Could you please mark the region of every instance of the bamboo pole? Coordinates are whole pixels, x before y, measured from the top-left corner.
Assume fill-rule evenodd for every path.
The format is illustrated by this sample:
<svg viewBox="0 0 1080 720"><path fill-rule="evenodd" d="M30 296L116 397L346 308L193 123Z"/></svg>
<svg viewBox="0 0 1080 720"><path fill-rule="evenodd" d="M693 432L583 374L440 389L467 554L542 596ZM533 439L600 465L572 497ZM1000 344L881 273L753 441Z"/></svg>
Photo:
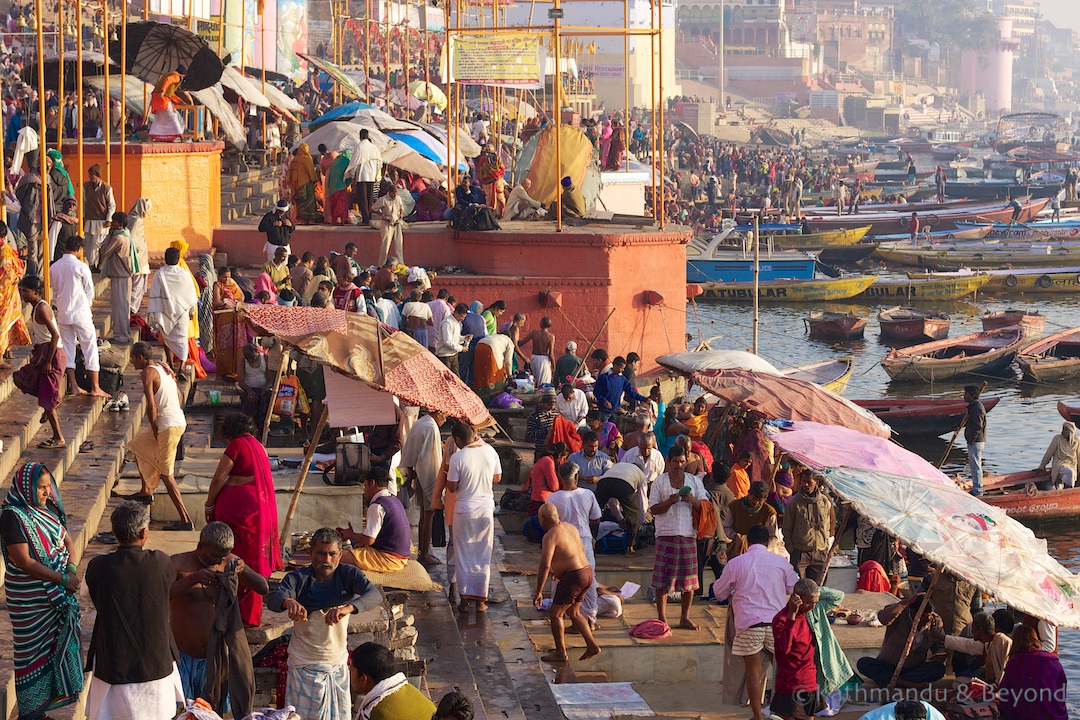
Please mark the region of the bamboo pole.
<svg viewBox="0 0 1080 720"><path fill-rule="evenodd" d="M574 378L578 377L581 370L585 365L588 357L595 345L600 335L606 327L617 308L613 307L598 331L594 336L591 341L574 373Z"/></svg>
<svg viewBox="0 0 1080 720"><path fill-rule="evenodd" d="M63 10L64 0L57 0L57 18L58 46L57 50L58 62L58 80L57 95L59 114L58 121L56 150L62 151L64 119L63 115L65 103L64 74L65 57L64 52L64 15ZM44 61L44 57L39 55L39 65Z"/></svg>
<svg viewBox="0 0 1080 720"><path fill-rule="evenodd" d="M660 160L660 175L661 179L659 191L659 202L661 209L659 228L663 231L666 221L666 212L664 212L664 200L665 190L664 179L665 175L664 170L665 150L663 117L664 119L664 98L662 94L657 105L658 117L657 125L659 136ZM663 79L662 70L663 65L662 61L664 48L662 29L663 23L663 6L661 2L657 17L656 30L659 40L659 50L658 59L653 59L661 69L660 87L662 88Z"/></svg>
<svg viewBox="0 0 1080 720"><path fill-rule="evenodd" d="M270 396L270 403L265 416L261 436L261 443L265 446L267 440L273 412L275 401L278 395L282 381L286 368L290 362L291 356L290 352L283 347L281 361L278 368L275 379L272 392Z"/></svg>
<svg viewBox="0 0 1080 720"><path fill-rule="evenodd" d="M390 112L390 58L391 53L390 34L390 16L391 0L386 0L384 7L384 19L383 17L385 31L384 42L384 76L385 87L384 96L386 103L386 112Z"/></svg>
<svg viewBox="0 0 1080 720"><path fill-rule="evenodd" d="M658 220L661 209L657 205L657 179L656 150L657 128L656 121L657 115L656 111L657 105L656 91L657 85L657 73L656 34L651 34L650 39L650 52L652 59L650 66L651 101L650 106L650 172L652 180L651 196L654 222ZM656 7L655 2L650 2L650 26L656 26L655 17Z"/></svg>
<svg viewBox="0 0 1080 720"><path fill-rule="evenodd" d="M111 186L111 105L110 82L109 43L109 25L108 20L109 0L103 0L102 11L103 42L104 54L104 87L101 110L102 114L102 135L104 143L104 181ZM121 72L126 74L126 68L121 66Z"/></svg>
<svg viewBox="0 0 1080 720"><path fill-rule="evenodd" d="M759 294L760 284L760 246L759 223L759 215L755 213L754 220L753 242L754 246L753 283L752 352L757 356L759 348L759 317L760 301Z"/></svg>
<svg viewBox="0 0 1080 720"><path fill-rule="evenodd" d="M914 639L919 627L920 621L929 603L931 593L941 575L944 570L939 567L926 591L912 622L912 626L905 643L903 651L897 664L887 688L890 691L894 689L913 645ZM906 608L901 612L908 612Z"/></svg>
<svg viewBox="0 0 1080 720"><path fill-rule="evenodd" d="M38 169L41 179L41 235L38 245L42 258L42 265L36 269L44 278L44 297L48 300L51 296L51 291L48 268L48 260L50 253L45 246L48 238L49 202L49 188L46 159L46 130L44 41L43 0L35 0L36 47L38 63L38 79L39 135ZM37 259L28 254L27 261L36 264Z"/></svg>
<svg viewBox="0 0 1080 720"><path fill-rule="evenodd" d="M558 184L556 211L556 232L562 232L563 212L561 182L562 177L561 154L561 92L562 88L560 70L561 52L560 19L558 15L560 8L559 0L553 0L554 20L553 36L554 40L554 69L552 106L554 111L555 151L556 176Z"/></svg>
<svg viewBox="0 0 1080 720"><path fill-rule="evenodd" d="M624 147L624 154L625 170L629 171L629 141L628 130L631 104L629 94L629 0L624 0L624 74L624 105L625 113L623 121Z"/></svg>
<svg viewBox="0 0 1080 720"><path fill-rule="evenodd" d="M293 493L282 528L280 538L283 549L288 541L290 527L298 505L300 495L304 487L309 470L319 439L328 422L328 405L324 402L322 412L316 425L314 433L305 453L304 462Z"/></svg>
<svg viewBox="0 0 1080 720"><path fill-rule="evenodd" d="M372 4L373 0L365 0L365 27L364 50L365 90L367 97L367 102L372 103L371 90L370 84L371 76L370 50L371 42Z"/></svg>
<svg viewBox="0 0 1080 720"><path fill-rule="evenodd" d="M84 100L83 75L82 0L75 0L77 37L76 54L76 76L77 136L76 141L79 172L84 179L86 175L83 158L84 146ZM82 195L77 192L77 217L79 232L83 232L84 201ZM76 178L80 186L85 181L81 178Z"/></svg>
<svg viewBox="0 0 1080 720"><path fill-rule="evenodd" d="M120 77L120 136L120 174L119 205L120 211L125 211L128 207L126 200L126 120L127 116L126 99L126 80L127 74L126 70L127 50L127 5L122 2L121 7L122 12L121 19L121 67L124 71ZM190 13L189 15L189 28L190 26ZM190 11L190 0L188 6Z"/></svg>
<svg viewBox="0 0 1080 720"><path fill-rule="evenodd" d="M826 557L824 574L818 584L824 586L826 581L830 566L831 559L839 548L841 535L854 514L854 508L849 505L842 521L834 530L834 541ZM780 464L780 458L778 458L775 464L773 475L772 491L775 491L775 477ZM784 456L782 452L781 458Z"/></svg>

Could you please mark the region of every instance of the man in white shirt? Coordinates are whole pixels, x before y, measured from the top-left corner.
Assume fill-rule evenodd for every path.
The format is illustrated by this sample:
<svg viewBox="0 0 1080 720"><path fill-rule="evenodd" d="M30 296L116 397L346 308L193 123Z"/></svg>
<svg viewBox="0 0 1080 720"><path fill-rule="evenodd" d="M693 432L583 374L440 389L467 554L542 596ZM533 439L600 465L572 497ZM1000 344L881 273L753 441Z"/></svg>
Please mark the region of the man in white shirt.
<svg viewBox="0 0 1080 720"><path fill-rule="evenodd" d="M556 400L556 409L558 413L578 427L583 425L589 409L587 397L584 392L569 383L564 383L561 387L561 391Z"/></svg>
<svg viewBox="0 0 1080 720"><path fill-rule="evenodd" d="M439 290L435 299L427 303L431 311L433 331L429 333L429 338L428 347L434 350L437 346L438 336L443 320L452 313L456 298L450 295L447 290L444 288Z"/></svg>
<svg viewBox="0 0 1080 720"><path fill-rule="evenodd" d="M612 498L616 500L622 513L626 532L626 555L632 555L635 551L636 536L643 516L643 507L641 497L641 489L648 486L645 474L637 465L623 461L611 466L600 479L595 488L597 502L602 507L607 505Z"/></svg>
<svg viewBox="0 0 1080 720"><path fill-rule="evenodd" d="M362 216L363 224L370 225L372 218L372 200L374 193L374 185L380 179L382 162L381 154L369 137L369 132L366 128L361 130L359 143L353 154L350 167L356 168L356 181L355 190L357 203Z"/></svg>
<svg viewBox="0 0 1080 720"><path fill-rule="evenodd" d="M418 343L425 347L430 347L429 338L429 328L434 327L434 318L429 304L422 301L423 292L415 288L410 294L408 299L402 307L402 329L407 331Z"/></svg>
<svg viewBox="0 0 1080 720"><path fill-rule="evenodd" d="M744 658L745 666L746 688L754 718L761 719L767 671L774 651L774 641L771 623L773 618L786 604L791 592L799 578L788 561L766 549L771 535L763 525L751 527L747 534L748 548L746 552L730 560L713 586L714 596L719 602L730 597L730 611L733 616L735 634L732 643L732 654ZM734 688L725 687L725 697L730 697Z"/></svg>
<svg viewBox="0 0 1080 720"><path fill-rule="evenodd" d="M640 505L643 511L647 511L649 507L648 494L652 484L665 471L665 462L663 457L657 449L655 434L651 431L640 434L637 447L632 448L625 453L620 461L636 465L644 473L646 481L639 488ZM644 521L649 521L647 512Z"/></svg>
<svg viewBox="0 0 1080 720"><path fill-rule="evenodd" d="M435 353L440 361L456 374L460 375L458 353L465 351L471 342L472 335L461 336L461 324L468 312L468 305L459 302L454 308L453 313L446 316L439 326L438 338Z"/></svg>
<svg viewBox="0 0 1080 720"><path fill-rule="evenodd" d="M368 504L363 531L359 534L353 530L351 522L341 533L342 537L352 542L352 548L342 553L342 563L354 565L365 571L385 573L400 571L405 568L411 554L410 525L401 501L391 493L389 472L381 467L372 467L367 473L363 487L364 497Z"/></svg>
<svg viewBox="0 0 1080 720"><path fill-rule="evenodd" d="M420 518L418 528L418 561L424 564L433 564L438 562L430 553L433 510L431 508L438 473L443 461L442 444L440 426L446 422L446 415L440 411L430 411L418 419L408 433L402 451L400 465L405 481L412 483L415 498L420 510Z"/></svg>
<svg viewBox="0 0 1080 720"><path fill-rule="evenodd" d="M75 369L76 365L75 347L81 347L91 387L89 394L95 397L110 398L99 386L99 360L96 331L92 318L91 309L94 297L94 286L89 267L78 256L84 245L83 237L73 236L66 241L65 253L61 259L51 265L49 271L58 328L61 338L61 342L67 353L67 365L66 369L68 394L87 394L76 383Z"/></svg>
<svg viewBox="0 0 1080 720"><path fill-rule="evenodd" d="M597 584L595 579L596 565L593 535L599 524L601 513L600 507L593 493L577 486L579 468L574 462L566 461L558 469L560 489L548 497L547 502L556 507L561 521L572 524L579 532L585 552L593 571L594 579L582 602L581 609L591 624L595 625L598 607L597 594Z"/></svg>
<svg viewBox="0 0 1080 720"><path fill-rule="evenodd" d="M513 188L509 196L501 220L527 220L539 217L543 217L546 213L542 203L532 198L529 194L532 182L527 178Z"/></svg>
<svg viewBox="0 0 1080 720"><path fill-rule="evenodd" d="M450 459L447 475L447 491L456 495L454 515L452 526L455 563L455 575L461 600L459 611L466 612L471 601L478 613L486 611L490 573L490 565L494 534L494 519L493 484L501 482L501 463L495 450L478 438L470 426L457 421L452 431L453 440L458 449Z"/></svg>
<svg viewBox="0 0 1080 720"><path fill-rule="evenodd" d="M403 263L402 231L405 225L403 221L404 213L404 205L395 185L391 185L387 194L379 198L371 208L372 217L371 222L379 230L381 242L380 246L379 267L385 265L393 244L393 256Z"/></svg>

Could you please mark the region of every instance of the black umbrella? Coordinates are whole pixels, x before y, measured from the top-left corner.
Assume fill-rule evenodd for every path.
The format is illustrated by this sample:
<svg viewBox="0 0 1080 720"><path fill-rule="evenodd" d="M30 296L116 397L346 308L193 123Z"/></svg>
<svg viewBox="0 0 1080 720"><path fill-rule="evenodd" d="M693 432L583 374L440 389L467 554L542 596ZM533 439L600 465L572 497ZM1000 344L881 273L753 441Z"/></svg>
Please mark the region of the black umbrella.
<svg viewBox="0 0 1080 720"><path fill-rule="evenodd" d="M127 25L127 72L155 86L163 76L174 71L181 65L187 68L181 89L194 91L209 88L219 82L224 68L222 61L217 55L198 35L180 26L151 21L142 21ZM109 45L110 57L119 64L121 58L121 42L115 41Z"/></svg>
<svg viewBox="0 0 1080 720"><path fill-rule="evenodd" d="M104 56L100 53L84 50L82 59L83 76L88 78L104 74ZM73 51L64 52L63 66L65 91L74 91L76 86L78 63L77 53ZM45 76L44 80L46 89L58 90L59 80L59 58L55 55L47 55L44 61ZM21 79L33 87L37 87L37 80L38 67L37 62L31 62L21 72ZM119 70L118 66L112 66L111 72L118 75Z"/></svg>

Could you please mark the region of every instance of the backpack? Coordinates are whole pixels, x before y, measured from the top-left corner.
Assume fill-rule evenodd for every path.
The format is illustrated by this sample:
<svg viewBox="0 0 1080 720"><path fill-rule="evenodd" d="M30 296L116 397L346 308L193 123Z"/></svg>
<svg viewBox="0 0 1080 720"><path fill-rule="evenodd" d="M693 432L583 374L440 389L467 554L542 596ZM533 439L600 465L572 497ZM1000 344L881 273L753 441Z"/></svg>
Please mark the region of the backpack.
<svg viewBox="0 0 1080 720"><path fill-rule="evenodd" d="M594 546L595 552L599 554L614 554L625 553L627 546L626 532L622 531L617 531L608 534L597 540Z"/></svg>
<svg viewBox="0 0 1080 720"><path fill-rule="evenodd" d="M506 490L500 499L500 509L509 512L527 512L531 501L531 497L530 493L520 491Z"/></svg>
<svg viewBox="0 0 1080 720"><path fill-rule="evenodd" d="M528 518L523 525L522 532L523 536L531 543L541 543L545 533L544 528L540 525L537 514Z"/></svg>

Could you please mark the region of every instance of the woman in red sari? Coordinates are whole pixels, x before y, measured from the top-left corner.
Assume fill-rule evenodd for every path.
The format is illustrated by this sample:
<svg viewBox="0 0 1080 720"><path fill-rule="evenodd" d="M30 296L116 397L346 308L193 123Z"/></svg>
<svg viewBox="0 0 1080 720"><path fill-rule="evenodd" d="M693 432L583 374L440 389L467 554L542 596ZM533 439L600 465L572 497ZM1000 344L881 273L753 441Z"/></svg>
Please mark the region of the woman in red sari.
<svg viewBox="0 0 1080 720"><path fill-rule="evenodd" d="M283 567L280 549L277 508L269 459L263 446L254 436L255 429L250 416L233 412L225 418L222 431L229 443L220 461L209 490L205 509L206 521L222 521L233 530L235 537L234 553L259 574L268 579L272 572ZM263 601L261 596L241 587L239 593L241 616L246 626L260 626Z"/></svg>

